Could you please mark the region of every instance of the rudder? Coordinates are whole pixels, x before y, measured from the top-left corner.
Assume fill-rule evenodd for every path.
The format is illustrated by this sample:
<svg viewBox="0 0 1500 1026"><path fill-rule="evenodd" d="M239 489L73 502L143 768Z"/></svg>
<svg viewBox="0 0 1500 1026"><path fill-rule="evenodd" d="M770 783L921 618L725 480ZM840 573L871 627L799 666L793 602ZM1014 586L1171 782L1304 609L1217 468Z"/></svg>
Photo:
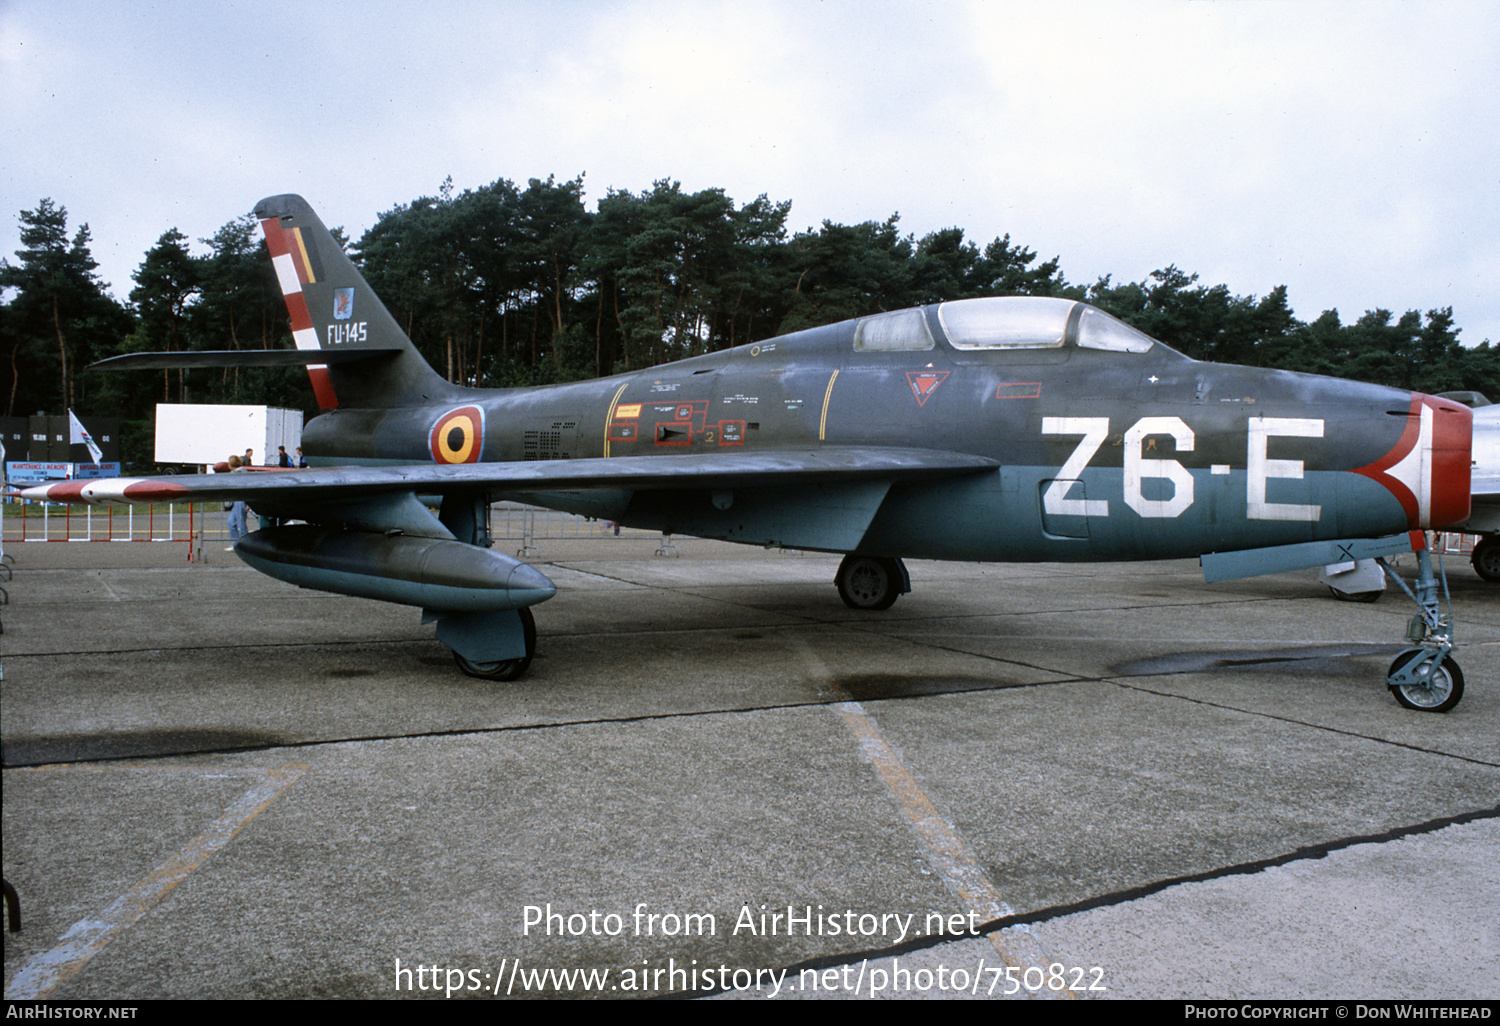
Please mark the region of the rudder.
<svg viewBox="0 0 1500 1026"><path fill-rule="evenodd" d="M454 399L462 392L432 370L304 198L291 193L262 199L252 212L261 226L288 310L294 339L298 350L334 352L369 349L386 351L365 360L308 365L308 372L320 408L403 406Z"/></svg>

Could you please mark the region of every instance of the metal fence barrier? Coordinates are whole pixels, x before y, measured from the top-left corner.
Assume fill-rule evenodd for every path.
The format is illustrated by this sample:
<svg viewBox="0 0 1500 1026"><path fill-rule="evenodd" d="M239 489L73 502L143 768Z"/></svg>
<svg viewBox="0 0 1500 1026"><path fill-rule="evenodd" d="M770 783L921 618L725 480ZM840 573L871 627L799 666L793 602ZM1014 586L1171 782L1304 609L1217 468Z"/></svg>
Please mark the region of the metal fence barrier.
<svg viewBox="0 0 1500 1026"><path fill-rule="evenodd" d="M33 502L0 502L0 524L5 542L56 541L147 541L188 543L197 532L204 516L205 504L161 504L143 508L78 506Z"/></svg>
<svg viewBox="0 0 1500 1026"><path fill-rule="evenodd" d="M228 514L219 503L160 504L147 507L123 506L73 506L47 503L4 502L0 504L0 529L4 544L32 542L160 542L182 544L187 548L186 558L192 560L200 556L204 546L229 545ZM524 557L535 558L541 554L540 542L580 539L660 539L658 554L676 554L676 545L658 532L621 527L612 523L513 502L499 502L492 505L490 528L495 543ZM253 512L248 518L252 526L255 522Z"/></svg>

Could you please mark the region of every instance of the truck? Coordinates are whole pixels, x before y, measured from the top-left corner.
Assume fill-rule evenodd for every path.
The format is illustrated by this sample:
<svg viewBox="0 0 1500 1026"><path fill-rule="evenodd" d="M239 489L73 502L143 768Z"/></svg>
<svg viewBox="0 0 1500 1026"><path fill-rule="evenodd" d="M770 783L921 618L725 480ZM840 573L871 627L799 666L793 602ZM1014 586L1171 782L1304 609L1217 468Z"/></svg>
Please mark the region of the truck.
<svg viewBox="0 0 1500 1026"><path fill-rule="evenodd" d="M279 446L284 446L295 461L295 450L302 440L303 412L255 405L187 404L156 404L155 460L160 463L212 465L252 449L254 465L275 465Z"/></svg>

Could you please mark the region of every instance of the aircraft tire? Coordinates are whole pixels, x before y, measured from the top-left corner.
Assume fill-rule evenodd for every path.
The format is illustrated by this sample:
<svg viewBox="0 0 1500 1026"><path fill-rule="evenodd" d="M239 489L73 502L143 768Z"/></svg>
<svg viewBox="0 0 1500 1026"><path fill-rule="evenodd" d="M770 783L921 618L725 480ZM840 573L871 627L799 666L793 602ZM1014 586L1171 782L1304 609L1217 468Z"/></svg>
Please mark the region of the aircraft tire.
<svg viewBox="0 0 1500 1026"><path fill-rule="evenodd" d="M895 559L848 555L841 563L836 575L836 582L841 599L850 609L876 611L890 608L902 592L902 577L899 566Z"/></svg>
<svg viewBox="0 0 1500 1026"><path fill-rule="evenodd" d="M1486 535L1475 545L1471 557L1471 563L1476 572L1484 579L1491 582L1500 582L1500 535Z"/></svg>
<svg viewBox="0 0 1500 1026"><path fill-rule="evenodd" d="M1399 704L1408 709L1429 712L1447 712L1456 707L1463 695L1464 679L1460 666L1451 658L1445 658L1437 670L1437 679L1430 686L1390 684L1390 690ZM1409 650L1398 655L1391 665L1389 673L1393 674L1416 653L1423 650Z"/></svg>
<svg viewBox="0 0 1500 1026"><path fill-rule="evenodd" d="M506 682L517 680L527 671L535 653L536 643L536 629L534 617L530 609L524 607L518 610L523 624L526 652L524 656L515 659L480 662L471 661L454 652L455 662L465 675L481 679Z"/></svg>
<svg viewBox="0 0 1500 1026"><path fill-rule="evenodd" d="M1379 600L1384 593L1380 591L1358 592L1345 592L1329 585L1329 589L1333 597L1342 601L1362 603L1373 603Z"/></svg>

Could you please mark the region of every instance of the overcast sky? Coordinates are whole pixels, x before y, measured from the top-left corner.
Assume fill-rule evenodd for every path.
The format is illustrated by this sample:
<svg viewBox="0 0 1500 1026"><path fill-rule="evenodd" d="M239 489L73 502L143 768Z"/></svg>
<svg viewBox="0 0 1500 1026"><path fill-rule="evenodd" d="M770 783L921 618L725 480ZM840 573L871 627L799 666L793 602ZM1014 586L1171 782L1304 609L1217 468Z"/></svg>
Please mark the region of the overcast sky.
<svg viewBox="0 0 1500 1026"><path fill-rule="evenodd" d="M15 262L19 213L48 196L68 209L70 230L87 221L102 276L124 300L145 252L170 227L201 240L269 194L296 191L356 239L389 208L435 192L450 174L458 191L501 179L584 176L588 200L674 178L689 191L718 186L740 204L762 195L793 202L789 229L899 217L903 231L918 235L956 225L981 246L1002 234L1060 263L1070 282L1139 280L1170 263L1239 294L1261 296L1282 283L1302 320L1336 307L1347 324L1369 309L1453 309L1464 343L1500 342L1500 5L1489 0L1400 3L1266 0L1080 3L836 0L459 2L441 4L0 0L0 255Z"/></svg>

